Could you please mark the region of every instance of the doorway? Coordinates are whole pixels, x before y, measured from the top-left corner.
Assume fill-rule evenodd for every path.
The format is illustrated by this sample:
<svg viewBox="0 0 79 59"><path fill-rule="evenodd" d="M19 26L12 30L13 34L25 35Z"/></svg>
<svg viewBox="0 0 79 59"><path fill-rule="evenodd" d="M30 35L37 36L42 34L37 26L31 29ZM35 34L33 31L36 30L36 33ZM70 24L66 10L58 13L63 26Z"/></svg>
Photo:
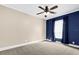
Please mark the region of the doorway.
<svg viewBox="0 0 79 59"><path fill-rule="evenodd" d="M57 20L55 21L54 32L55 37L54 38L55 41L62 41L63 33L63 20L61 19L62 20Z"/></svg>

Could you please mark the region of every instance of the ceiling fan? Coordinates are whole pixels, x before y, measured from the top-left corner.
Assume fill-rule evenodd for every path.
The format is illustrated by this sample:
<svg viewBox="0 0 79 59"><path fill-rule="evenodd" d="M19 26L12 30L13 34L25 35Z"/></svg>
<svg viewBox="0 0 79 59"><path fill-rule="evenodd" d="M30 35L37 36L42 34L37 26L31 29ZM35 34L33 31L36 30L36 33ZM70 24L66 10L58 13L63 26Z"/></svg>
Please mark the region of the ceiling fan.
<svg viewBox="0 0 79 59"><path fill-rule="evenodd" d="M43 10L43 11L39 13L37 13L37 15L45 13L47 14L48 12L52 14L55 14L57 12L50 11L55 9L59 7L56 5L54 6L49 9L48 6L44 6L46 7L44 8L40 6L37 7ZM44 16L47 17L47 15Z"/></svg>

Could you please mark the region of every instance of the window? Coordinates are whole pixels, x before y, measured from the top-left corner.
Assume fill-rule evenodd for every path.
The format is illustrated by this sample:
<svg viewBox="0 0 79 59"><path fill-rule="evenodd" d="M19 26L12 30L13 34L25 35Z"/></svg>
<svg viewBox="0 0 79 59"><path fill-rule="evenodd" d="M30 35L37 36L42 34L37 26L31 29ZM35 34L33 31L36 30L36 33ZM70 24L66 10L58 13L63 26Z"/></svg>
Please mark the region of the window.
<svg viewBox="0 0 79 59"><path fill-rule="evenodd" d="M62 39L62 35L63 27L63 20L58 20L56 21L55 22L55 29L54 27L55 38Z"/></svg>

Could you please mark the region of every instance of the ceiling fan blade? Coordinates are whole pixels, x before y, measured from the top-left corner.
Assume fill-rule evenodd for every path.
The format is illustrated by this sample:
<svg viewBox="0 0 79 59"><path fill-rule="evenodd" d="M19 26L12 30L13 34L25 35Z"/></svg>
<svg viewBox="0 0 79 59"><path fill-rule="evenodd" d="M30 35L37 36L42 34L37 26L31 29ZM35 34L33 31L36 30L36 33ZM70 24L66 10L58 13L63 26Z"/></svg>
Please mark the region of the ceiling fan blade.
<svg viewBox="0 0 79 59"><path fill-rule="evenodd" d="M40 9L45 10L43 7L39 6L38 6Z"/></svg>
<svg viewBox="0 0 79 59"><path fill-rule="evenodd" d="M55 6L49 9L52 10L58 8L57 4L56 6Z"/></svg>
<svg viewBox="0 0 79 59"><path fill-rule="evenodd" d="M44 13L45 12L39 12L41 13L37 13L37 15Z"/></svg>
<svg viewBox="0 0 79 59"><path fill-rule="evenodd" d="M50 13L55 14L57 13L55 12L49 11Z"/></svg>

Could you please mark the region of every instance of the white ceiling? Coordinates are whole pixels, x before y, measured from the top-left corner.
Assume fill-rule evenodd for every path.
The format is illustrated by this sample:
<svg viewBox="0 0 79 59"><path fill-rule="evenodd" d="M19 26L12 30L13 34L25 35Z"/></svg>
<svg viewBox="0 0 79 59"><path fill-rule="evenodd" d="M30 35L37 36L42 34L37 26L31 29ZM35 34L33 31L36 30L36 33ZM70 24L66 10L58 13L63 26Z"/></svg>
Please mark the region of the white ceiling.
<svg viewBox="0 0 79 59"><path fill-rule="evenodd" d="M36 15L38 13L42 11L42 10L38 8L38 6L42 6L43 7L47 5L47 7L48 5L50 9L51 7L55 5L51 4L5 4L4 6L15 9L17 10L25 13L39 18L45 19L48 19L60 16L66 14L74 12L79 10L79 4L55 4L59 6L57 7L59 8L52 10L57 13L55 14L48 14L48 17L46 18L44 16L44 14Z"/></svg>

